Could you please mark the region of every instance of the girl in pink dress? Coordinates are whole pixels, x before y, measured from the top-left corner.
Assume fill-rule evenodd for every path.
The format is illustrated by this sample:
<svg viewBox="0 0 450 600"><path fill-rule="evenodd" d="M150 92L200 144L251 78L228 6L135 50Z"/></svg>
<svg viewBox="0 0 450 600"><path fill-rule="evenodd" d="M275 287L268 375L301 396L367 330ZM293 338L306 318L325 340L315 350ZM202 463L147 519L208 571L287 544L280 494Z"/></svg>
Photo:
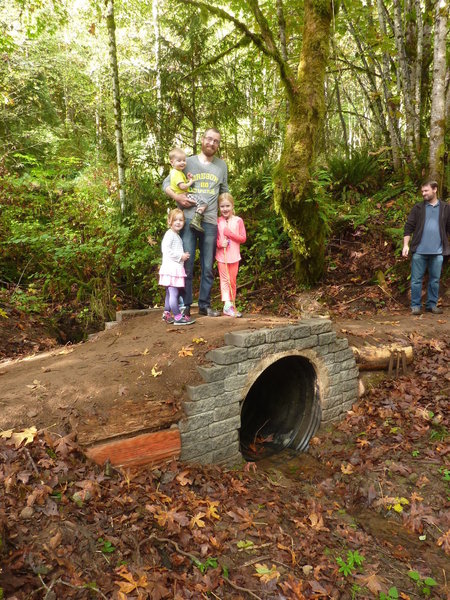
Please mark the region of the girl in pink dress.
<svg viewBox="0 0 450 600"><path fill-rule="evenodd" d="M240 258L240 244L246 242L246 230L242 219L234 214L234 200L230 193L224 193L219 196L219 202L220 216L218 219L218 231L216 257L220 279L221 298L224 303L223 314L232 317L242 317L241 313L237 311L235 306L236 292L236 283Z"/></svg>
<svg viewBox="0 0 450 600"><path fill-rule="evenodd" d="M189 259L190 254L184 251L182 242L179 232L183 229L185 222L183 210L178 209L174 209L169 212L168 221L169 228L163 238L161 246L163 259L159 272L159 284L166 287L165 307L163 314L163 321L170 324L179 325L191 325L194 321L180 312L178 301L180 289L184 288L186 275L184 267L184 262Z"/></svg>

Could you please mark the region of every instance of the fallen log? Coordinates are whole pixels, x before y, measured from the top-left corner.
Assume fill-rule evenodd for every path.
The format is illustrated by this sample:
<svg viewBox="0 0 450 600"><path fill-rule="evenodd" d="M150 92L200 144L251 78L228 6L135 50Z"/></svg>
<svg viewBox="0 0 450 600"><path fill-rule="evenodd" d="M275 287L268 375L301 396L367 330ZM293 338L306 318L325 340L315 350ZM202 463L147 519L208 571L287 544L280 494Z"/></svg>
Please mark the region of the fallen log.
<svg viewBox="0 0 450 600"><path fill-rule="evenodd" d="M364 346L360 348L352 347L356 363L360 371L380 370L387 369L392 363L393 357L396 362L399 357L401 361L403 352L407 365L413 362L413 346L407 346L391 345L382 347L374 346Z"/></svg>

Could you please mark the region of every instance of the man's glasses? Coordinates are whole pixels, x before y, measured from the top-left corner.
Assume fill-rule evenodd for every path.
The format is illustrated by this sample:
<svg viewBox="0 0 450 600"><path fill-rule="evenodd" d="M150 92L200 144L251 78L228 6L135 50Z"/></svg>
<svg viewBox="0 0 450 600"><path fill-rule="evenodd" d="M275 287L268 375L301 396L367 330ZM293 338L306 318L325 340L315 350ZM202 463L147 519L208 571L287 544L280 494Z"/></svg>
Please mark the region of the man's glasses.
<svg viewBox="0 0 450 600"><path fill-rule="evenodd" d="M215 139L211 137L208 136L203 138L205 141L211 144L217 145L217 147L220 143L220 140Z"/></svg>

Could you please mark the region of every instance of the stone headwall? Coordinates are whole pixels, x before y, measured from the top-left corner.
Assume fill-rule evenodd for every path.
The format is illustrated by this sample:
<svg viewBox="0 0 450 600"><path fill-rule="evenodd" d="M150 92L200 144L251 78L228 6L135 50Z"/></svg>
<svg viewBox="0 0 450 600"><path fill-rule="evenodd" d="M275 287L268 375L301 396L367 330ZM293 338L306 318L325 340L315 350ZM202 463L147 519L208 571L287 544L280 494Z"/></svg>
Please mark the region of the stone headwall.
<svg viewBox="0 0 450 600"><path fill-rule="evenodd" d="M205 463L232 464L242 459L239 448L239 436L241 407L251 386L267 367L286 356L302 356L310 362L317 376L318 394L322 416L322 423L332 422L349 410L358 397L358 371L353 354L345 338L337 339L330 320L318 319L301 320L296 324L267 329L237 331L225 334L225 346L210 351L206 356L212 366L199 366L198 369L205 383L197 386L188 386L187 391L188 400L182 403L186 417L179 423L181 435L181 460Z"/></svg>

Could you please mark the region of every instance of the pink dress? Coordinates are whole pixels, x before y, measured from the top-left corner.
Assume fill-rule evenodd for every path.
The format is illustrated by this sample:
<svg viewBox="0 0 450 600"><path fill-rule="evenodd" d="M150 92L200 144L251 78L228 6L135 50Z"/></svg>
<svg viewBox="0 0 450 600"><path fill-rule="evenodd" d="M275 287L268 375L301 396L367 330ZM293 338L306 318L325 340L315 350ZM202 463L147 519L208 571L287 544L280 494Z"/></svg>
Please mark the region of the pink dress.
<svg viewBox="0 0 450 600"><path fill-rule="evenodd" d="M163 260L159 272L159 284L166 287L170 286L180 288L184 288L186 275L182 258L184 252L181 237L170 228L165 234L161 245Z"/></svg>

